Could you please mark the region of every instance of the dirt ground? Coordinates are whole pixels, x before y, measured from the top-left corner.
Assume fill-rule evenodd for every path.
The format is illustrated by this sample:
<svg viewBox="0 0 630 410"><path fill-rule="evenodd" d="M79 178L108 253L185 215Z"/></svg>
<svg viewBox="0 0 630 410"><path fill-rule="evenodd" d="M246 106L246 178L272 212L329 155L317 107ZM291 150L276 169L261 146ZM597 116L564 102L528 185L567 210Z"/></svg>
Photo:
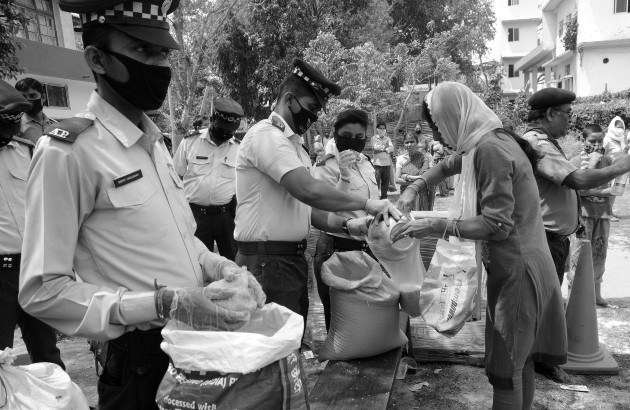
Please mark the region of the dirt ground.
<svg viewBox="0 0 630 410"><path fill-rule="evenodd" d="M613 355L619 364L620 372L615 376L573 376L572 384L586 385L591 392L583 393L562 390L558 385L537 375L534 409L539 410L581 409L588 410L613 410L630 409L630 273L627 268L630 262L628 247L630 243L630 189L625 195L617 200L615 211L621 218L620 222L612 224L606 274L604 276L603 295L618 305L620 309L597 309L600 341ZM483 368L443 363L419 364L417 373L395 383L390 408L403 410L424 409L454 410L487 409L491 407L492 390L486 379ZM92 406L97 402L96 385L97 377L94 370L94 361L84 338L67 338L60 341L59 345L70 376L83 390ZM316 359L303 360L310 392L323 368ZM16 352L23 355L26 351L17 330L16 335ZM436 209L446 210L449 198L439 198L436 202ZM426 381L428 385L414 392L411 387Z"/></svg>

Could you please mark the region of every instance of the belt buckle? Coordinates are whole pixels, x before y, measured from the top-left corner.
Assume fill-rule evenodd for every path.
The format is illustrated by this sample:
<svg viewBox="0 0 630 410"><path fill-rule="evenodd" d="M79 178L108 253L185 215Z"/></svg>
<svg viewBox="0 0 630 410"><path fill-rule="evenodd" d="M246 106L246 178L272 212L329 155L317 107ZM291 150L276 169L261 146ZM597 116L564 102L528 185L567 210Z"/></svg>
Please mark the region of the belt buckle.
<svg viewBox="0 0 630 410"><path fill-rule="evenodd" d="M304 253L304 245L302 244L298 244L297 247L297 255L303 255Z"/></svg>

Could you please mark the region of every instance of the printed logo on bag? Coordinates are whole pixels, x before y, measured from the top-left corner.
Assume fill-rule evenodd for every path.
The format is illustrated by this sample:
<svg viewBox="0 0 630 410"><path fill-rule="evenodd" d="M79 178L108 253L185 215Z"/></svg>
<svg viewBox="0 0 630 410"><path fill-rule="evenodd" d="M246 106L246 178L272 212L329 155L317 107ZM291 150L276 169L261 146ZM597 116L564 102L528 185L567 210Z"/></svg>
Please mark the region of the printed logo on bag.
<svg viewBox="0 0 630 410"><path fill-rule="evenodd" d="M298 359L298 358L295 352L287 356L286 360L289 367L289 373L291 381L291 384L293 388L293 395L301 392L303 387Z"/></svg>

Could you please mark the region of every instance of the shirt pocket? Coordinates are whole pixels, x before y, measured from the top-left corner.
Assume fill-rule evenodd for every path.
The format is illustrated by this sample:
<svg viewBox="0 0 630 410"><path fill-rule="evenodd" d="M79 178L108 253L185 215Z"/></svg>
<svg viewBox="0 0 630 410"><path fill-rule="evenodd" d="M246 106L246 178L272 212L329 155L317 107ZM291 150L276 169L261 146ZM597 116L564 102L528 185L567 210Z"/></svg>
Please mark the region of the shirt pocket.
<svg viewBox="0 0 630 410"><path fill-rule="evenodd" d="M197 157L189 160L189 170L191 174L198 176L206 175L211 172L212 163L211 159L207 157L201 158Z"/></svg>
<svg viewBox="0 0 630 410"><path fill-rule="evenodd" d="M220 167L220 176L226 179L235 179L236 175L235 170L236 164L235 162L235 158L226 157L222 159Z"/></svg>
<svg viewBox="0 0 630 410"><path fill-rule="evenodd" d="M110 202L114 208L121 208L141 206L150 200L157 192L157 188L147 180L141 180L139 181L135 181L117 188L109 188L107 191Z"/></svg>

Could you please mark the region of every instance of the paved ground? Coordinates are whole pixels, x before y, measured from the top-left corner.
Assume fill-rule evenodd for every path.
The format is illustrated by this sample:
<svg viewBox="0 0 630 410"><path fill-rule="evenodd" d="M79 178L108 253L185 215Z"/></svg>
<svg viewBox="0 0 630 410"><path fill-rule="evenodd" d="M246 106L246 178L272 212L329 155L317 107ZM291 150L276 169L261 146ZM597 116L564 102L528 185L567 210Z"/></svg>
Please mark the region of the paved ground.
<svg viewBox="0 0 630 410"><path fill-rule="evenodd" d="M534 408L538 410L582 409L613 410L630 409L630 303L630 196L630 189L616 202L615 210L622 220L612 226L606 273L604 277L603 295L621 306L619 310L598 309L600 341L613 353L619 364L621 370L618 376L575 376L573 383L587 385L591 393L579 393L561 390L557 385L542 378L537 377L537 390ZM396 383L391 409L488 409L491 405L491 390L482 368L444 364L426 364L421 366L417 374ZM91 404L96 404L96 378L93 356L89 353L86 340L78 338L65 338L58 343L71 378L82 388ZM16 350L18 354L26 354L18 329L16 333ZM430 385L414 392L409 389L424 380ZM435 209L446 209L448 199L438 199ZM443 369L437 374L433 373L438 369Z"/></svg>

